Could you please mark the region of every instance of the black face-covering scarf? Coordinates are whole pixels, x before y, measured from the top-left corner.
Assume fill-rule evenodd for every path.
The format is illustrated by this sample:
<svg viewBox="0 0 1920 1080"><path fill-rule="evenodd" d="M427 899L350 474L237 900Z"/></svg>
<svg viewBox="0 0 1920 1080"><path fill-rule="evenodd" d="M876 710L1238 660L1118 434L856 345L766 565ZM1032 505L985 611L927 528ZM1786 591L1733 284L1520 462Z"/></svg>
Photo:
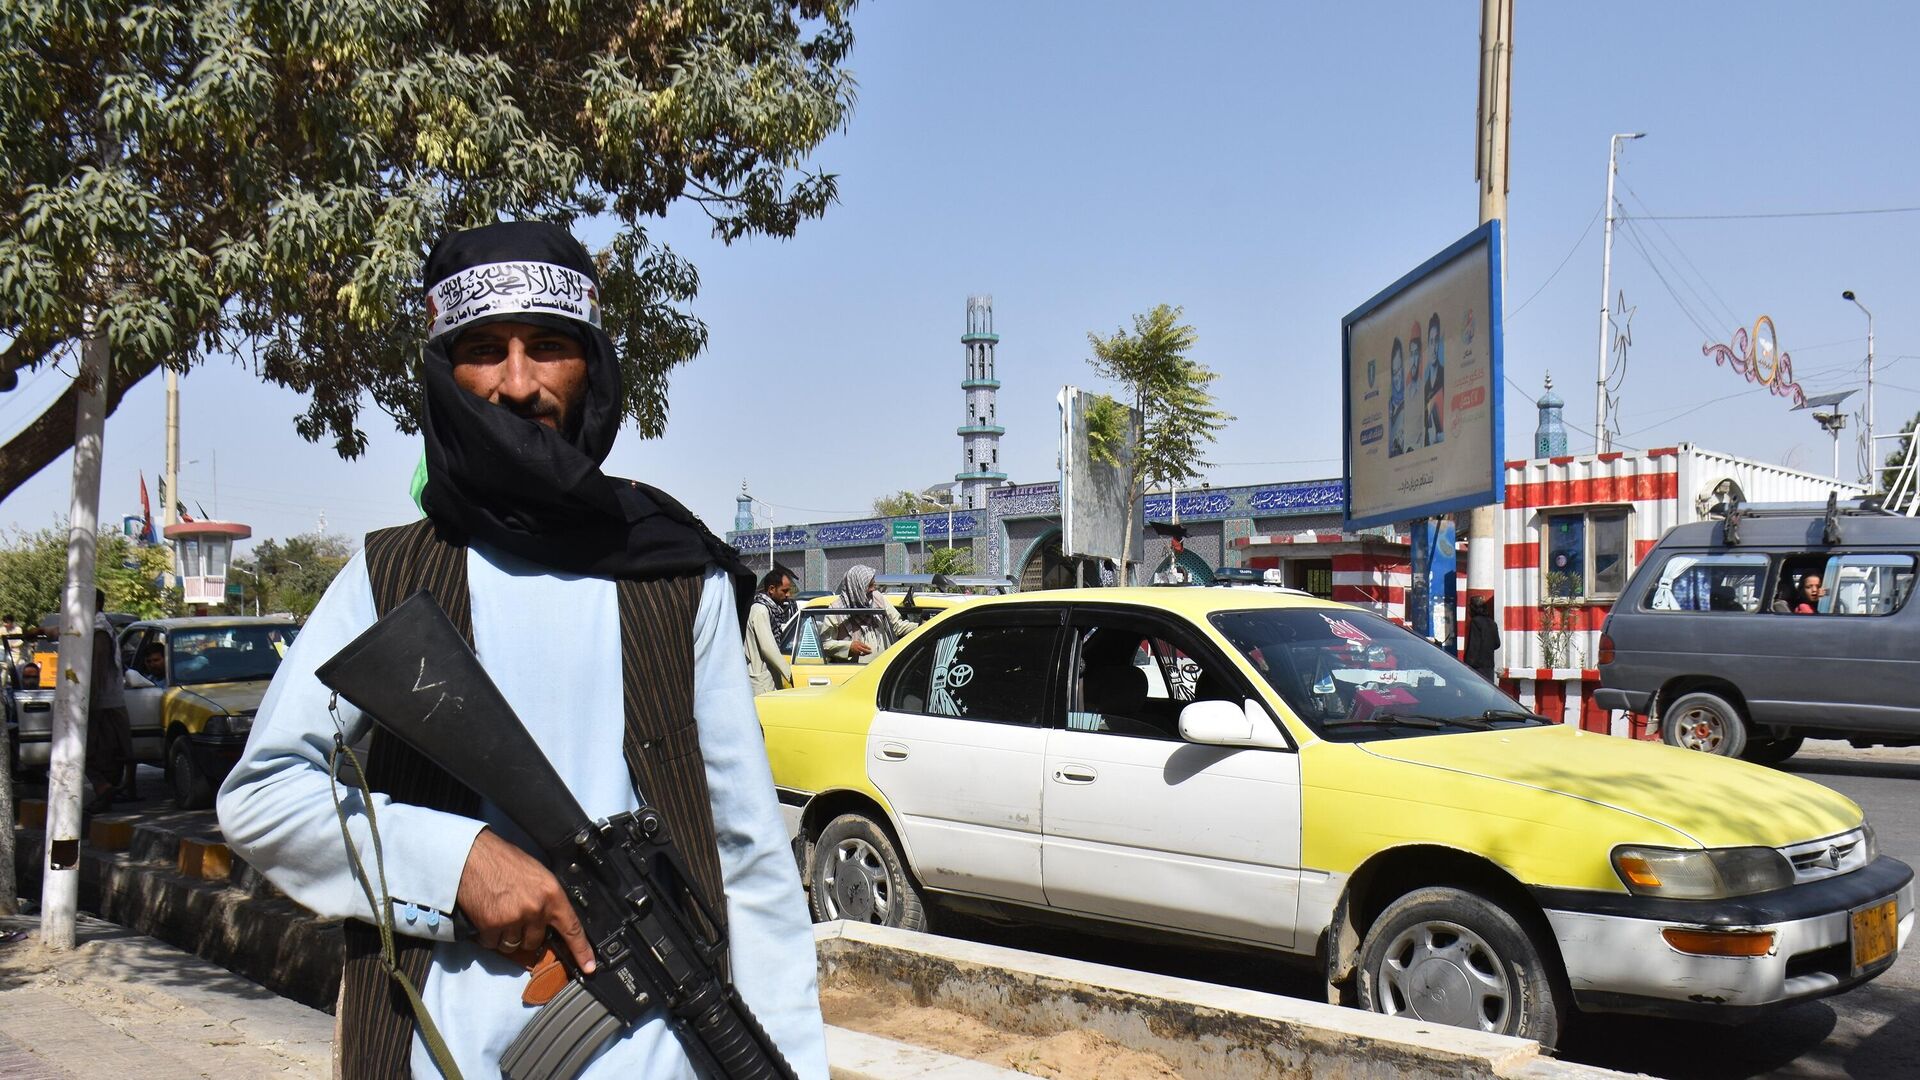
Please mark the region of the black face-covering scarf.
<svg viewBox="0 0 1920 1080"><path fill-rule="evenodd" d="M424 435L428 478L420 500L428 517L453 541L487 545L555 570L616 579L646 580L692 574L714 563L732 575L739 603L746 604L754 581L737 554L675 500L655 488L600 472L621 424L621 377L612 342L599 325L597 272L585 249L566 230L546 222L507 222L450 234L435 245L425 265L431 338L423 351ZM563 432L463 390L454 380L450 347L461 331L500 320L522 322L560 330L583 342L588 386Z"/></svg>

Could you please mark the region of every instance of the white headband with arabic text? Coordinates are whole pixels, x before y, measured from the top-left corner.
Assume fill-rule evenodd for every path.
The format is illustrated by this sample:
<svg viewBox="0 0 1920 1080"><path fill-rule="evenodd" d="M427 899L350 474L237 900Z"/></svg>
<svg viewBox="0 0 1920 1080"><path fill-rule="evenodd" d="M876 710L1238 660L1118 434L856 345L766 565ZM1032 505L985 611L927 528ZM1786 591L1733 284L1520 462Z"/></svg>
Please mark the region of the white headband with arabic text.
<svg viewBox="0 0 1920 1080"><path fill-rule="evenodd" d="M519 313L538 313L572 318L600 329L602 324L597 288L589 276L567 267L539 261L511 261L482 264L466 268L433 285L426 293L430 340L483 317Z"/></svg>

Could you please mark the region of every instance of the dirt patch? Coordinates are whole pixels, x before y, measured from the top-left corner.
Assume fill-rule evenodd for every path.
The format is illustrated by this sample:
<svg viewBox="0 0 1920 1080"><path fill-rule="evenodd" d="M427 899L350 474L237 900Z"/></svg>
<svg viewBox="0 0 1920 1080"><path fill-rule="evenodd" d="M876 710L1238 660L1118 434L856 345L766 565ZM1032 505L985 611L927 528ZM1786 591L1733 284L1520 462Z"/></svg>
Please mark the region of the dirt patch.
<svg viewBox="0 0 1920 1080"><path fill-rule="evenodd" d="M871 988L851 989L828 986L822 990L821 1003L826 1023L1055 1080L1104 1080L1118 1076L1138 1080L1182 1080L1183 1074L1157 1055L1126 1047L1098 1034L1079 1030L1042 1036L1000 1030L971 1015L935 1006L921 1006Z"/></svg>

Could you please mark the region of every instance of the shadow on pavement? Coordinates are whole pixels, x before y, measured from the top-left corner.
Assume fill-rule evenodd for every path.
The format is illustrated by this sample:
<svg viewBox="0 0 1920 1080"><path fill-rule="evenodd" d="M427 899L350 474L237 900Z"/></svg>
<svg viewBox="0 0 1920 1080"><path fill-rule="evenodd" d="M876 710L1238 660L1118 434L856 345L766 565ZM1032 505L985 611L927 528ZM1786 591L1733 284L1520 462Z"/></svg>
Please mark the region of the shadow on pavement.
<svg viewBox="0 0 1920 1080"><path fill-rule="evenodd" d="M1826 1002L1810 1002L1787 1010L1757 1025L1723 1026L1710 1023L1626 1016L1576 1015L1556 1056L1583 1064L1680 1080L1734 1080L1775 1074L1789 1065L1809 1065L1838 1023L1835 1011ZM1815 1069L1810 1075L1834 1075L1828 1069Z"/></svg>
<svg viewBox="0 0 1920 1080"><path fill-rule="evenodd" d="M1867 778L1920 780L1920 762L1908 760L1871 760L1855 758L1840 758L1797 756L1780 766L1785 771L1811 778L1822 776L1843 776Z"/></svg>

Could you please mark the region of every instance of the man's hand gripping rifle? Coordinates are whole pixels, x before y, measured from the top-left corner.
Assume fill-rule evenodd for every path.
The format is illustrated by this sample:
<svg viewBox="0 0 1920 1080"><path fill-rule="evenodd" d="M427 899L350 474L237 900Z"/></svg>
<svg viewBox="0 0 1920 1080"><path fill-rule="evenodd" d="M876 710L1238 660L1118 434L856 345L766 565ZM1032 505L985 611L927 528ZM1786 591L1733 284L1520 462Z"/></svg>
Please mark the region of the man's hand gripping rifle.
<svg viewBox="0 0 1920 1080"><path fill-rule="evenodd" d="M404 601L317 670L319 679L378 724L495 806L537 842L576 911L597 959L593 974L581 974L565 948L556 949L573 978L528 1024L502 1058L503 1073L512 1080L572 1079L603 1044L659 1007L700 1075L709 1080L786 1080L795 1074L722 973L726 946L708 905L699 897L659 812L647 806L595 823L585 814L437 603L423 590Z"/></svg>

